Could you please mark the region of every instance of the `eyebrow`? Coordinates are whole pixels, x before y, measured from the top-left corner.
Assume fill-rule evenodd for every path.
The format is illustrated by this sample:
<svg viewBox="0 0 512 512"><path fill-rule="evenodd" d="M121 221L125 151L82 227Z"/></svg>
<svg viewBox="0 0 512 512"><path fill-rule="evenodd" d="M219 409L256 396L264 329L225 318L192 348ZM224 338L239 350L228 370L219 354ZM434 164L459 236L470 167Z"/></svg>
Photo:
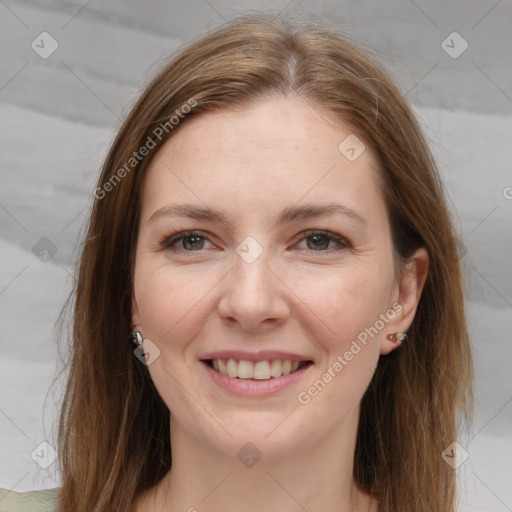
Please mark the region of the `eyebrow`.
<svg viewBox="0 0 512 512"><path fill-rule="evenodd" d="M314 218L326 215L341 214L353 219L362 224L367 224L367 220L354 210L338 203L329 203L324 205L314 204L306 204L302 206L293 206L283 209L278 218L277 224L281 224L307 218ZM155 211L150 217L147 222L149 223L162 216L176 216L211 221L218 221L224 224L231 230L233 230L233 223L231 217L207 207L202 207L191 204L171 204L163 207Z"/></svg>

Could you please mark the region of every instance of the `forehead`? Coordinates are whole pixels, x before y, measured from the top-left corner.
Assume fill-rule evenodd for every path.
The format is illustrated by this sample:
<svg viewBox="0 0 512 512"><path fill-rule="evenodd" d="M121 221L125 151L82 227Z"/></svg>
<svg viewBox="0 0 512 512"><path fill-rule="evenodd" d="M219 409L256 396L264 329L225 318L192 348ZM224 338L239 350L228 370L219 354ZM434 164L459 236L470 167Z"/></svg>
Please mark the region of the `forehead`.
<svg viewBox="0 0 512 512"><path fill-rule="evenodd" d="M143 217L151 214L151 210L179 200L189 203L193 201L215 209L228 210L234 213L270 214L274 210L300 202L313 202L339 200L362 212L371 209L385 215L385 208L381 190L378 163L371 150L354 132L349 125L329 119L323 111L317 110L299 98L292 99L276 98L240 111L220 111L198 115L190 119L159 149L147 171L143 193Z"/></svg>

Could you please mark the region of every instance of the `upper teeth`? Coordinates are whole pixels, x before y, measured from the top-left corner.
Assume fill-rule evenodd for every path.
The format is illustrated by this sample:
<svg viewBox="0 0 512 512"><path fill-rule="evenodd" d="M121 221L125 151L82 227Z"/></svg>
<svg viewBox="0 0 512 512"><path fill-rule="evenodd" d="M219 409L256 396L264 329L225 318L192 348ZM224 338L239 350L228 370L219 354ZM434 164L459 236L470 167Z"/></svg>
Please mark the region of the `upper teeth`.
<svg viewBox="0 0 512 512"><path fill-rule="evenodd" d="M298 369L300 364L300 361L282 360L266 360L255 362L246 360L222 359L213 359L213 368L220 373L234 378L266 380L288 374Z"/></svg>

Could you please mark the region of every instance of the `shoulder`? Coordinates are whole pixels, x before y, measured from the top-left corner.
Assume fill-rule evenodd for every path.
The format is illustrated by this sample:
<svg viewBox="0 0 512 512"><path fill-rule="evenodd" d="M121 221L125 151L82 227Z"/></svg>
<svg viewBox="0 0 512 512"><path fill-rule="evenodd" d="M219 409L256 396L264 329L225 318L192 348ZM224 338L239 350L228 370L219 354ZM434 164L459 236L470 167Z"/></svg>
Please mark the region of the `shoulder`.
<svg viewBox="0 0 512 512"><path fill-rule="evenodd" d="M0 487L0 512L55 512L57 508L59 488L45 490L25 492L20 492L10 491Z"/></svg>

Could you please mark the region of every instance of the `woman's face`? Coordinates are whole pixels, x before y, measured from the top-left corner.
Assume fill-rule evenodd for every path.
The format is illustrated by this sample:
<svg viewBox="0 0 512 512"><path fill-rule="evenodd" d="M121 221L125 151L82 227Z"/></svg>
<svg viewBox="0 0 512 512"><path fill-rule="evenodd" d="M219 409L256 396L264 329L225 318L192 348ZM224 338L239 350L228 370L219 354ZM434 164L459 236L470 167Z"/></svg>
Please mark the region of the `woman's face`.
<svg viewBox="0 0 512 512"><path fill-rule="evenodd" d="M278 98L240 112L207 113L189 120L158 152L151 163L143 187L132 304L133 322L143 334L149 358L148 368L157 390L171 411L171 431L182 431L231 456L249 441L265 454L277 456L301 447L312 448L345 425L356 426L359 403L373 375L380 355L397 348L385 335L408 329L419 297L413 280L395 274L389 222L378 178L378 162L368 147L364 148L348 126L332 123L300 99Z"/></svg>

